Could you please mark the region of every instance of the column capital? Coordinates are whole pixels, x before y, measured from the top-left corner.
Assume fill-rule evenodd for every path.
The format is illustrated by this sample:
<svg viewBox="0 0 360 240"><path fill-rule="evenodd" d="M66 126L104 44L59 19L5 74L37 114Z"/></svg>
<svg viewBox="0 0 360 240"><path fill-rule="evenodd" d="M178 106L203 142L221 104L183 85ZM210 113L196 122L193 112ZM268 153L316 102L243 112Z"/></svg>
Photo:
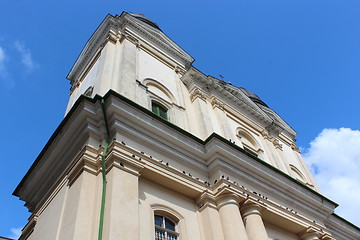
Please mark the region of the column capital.
<svg viewBox="0 0 360 240"><path fill-rule="evenodd" d="M261 216L262 206L259 205L259 204L252 202L245 202L245 204L241 206L240 210L242 214L243 218L245 218L250 215L256 214Z"/></svg>
<svg viewBox="0 0 360 240"><path fill-rule="evenodd" d="M254 202L253 200L247 199L243 204L240 209L247 233L249 240L265 240L269 239L263 221L261 214L263 207L260 202Z"/></svg>
<svg viewBox="0 0 360 240"><path fill-rule="evenodd" d="M197 200L197 203L199 207L199 209L201 212L204 208L209 207L214 208L216 209L217 207L215 201L215 196L207 190L205 190Z"/></svg>
<svg viewBox="0 0 360 240"><path fill-rule="evenodd" d="M236 194L232 193L225 193L227 194L222 194L216 197L216 203L218 208L222 208L221 207L226 205L233 204L239 206L240 199L239 198Z"/></svg>
<svg viewBox="0 0 360 240"><path fill-rule="evenodd" d="M319 238L322 240L336 240L328 233L326 233L324 234Z"/></svg>
<svg viewBox="0 0 360 240"><path fill-rule="evenodd" d="M320 232L319 234L318 230L311 226L309 226L302 234L300 237L301 240L319 240L320 238Z"/></svg>

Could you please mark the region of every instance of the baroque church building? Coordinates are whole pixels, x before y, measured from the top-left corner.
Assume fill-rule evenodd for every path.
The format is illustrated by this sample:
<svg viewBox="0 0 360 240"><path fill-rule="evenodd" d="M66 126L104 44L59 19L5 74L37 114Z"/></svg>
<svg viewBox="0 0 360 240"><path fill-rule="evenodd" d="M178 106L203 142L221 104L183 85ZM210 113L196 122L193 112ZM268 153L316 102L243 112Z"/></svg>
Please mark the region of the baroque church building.
<svg viewBox="0 0 360 240"><path fill-rule="evenodd" d="M254 93L203 73L191 65L195 59L162 32L158 25L142 15L124 12L120 15L106 17L86 44L67 77L71 82L70 97L65 117L13 193L23 201L31 213L20 239L39 240L194 240L334 240L360 240L360 229L333 213L337 204L321 194L295 143L296 132L273 110Z"/></svg>

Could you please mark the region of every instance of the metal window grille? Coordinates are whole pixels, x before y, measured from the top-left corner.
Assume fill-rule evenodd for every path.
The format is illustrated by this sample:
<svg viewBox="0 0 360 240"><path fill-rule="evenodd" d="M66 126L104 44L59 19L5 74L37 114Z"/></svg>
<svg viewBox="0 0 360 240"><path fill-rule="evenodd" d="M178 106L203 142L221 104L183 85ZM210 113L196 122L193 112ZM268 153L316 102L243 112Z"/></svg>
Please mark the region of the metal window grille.
<svg viewBox="0 0 360 240"><path fill-rule="evenodd" d="M179 240L179 232L178 234L175 230L175 223L169 219L163 216L157 215L155 215L155 240Z"/></svg>

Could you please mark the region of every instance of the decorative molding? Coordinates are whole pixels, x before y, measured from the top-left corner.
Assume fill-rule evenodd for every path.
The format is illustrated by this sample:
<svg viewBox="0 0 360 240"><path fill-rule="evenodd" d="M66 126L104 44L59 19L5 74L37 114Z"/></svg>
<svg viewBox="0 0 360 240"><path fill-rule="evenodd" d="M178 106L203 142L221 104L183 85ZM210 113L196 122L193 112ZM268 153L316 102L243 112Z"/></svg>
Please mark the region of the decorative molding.
<svg viewBox="0 0 360 240"><path fill-rule="evenodd" d="M114 16L108 15L90 38L80 54L73 67L67 77L73 84L76 80L77 81L82 72L96 52L102 46L108 41L114 43L118 41L122 42L125 38L134 43L139 49L141 46L140 38L152 43L157 48L161 49L162 51L175 59L187 69L190 67L194 59L180 47L169 38L165 34L159 30L151 28L144 23L125 12L123 14Z"/></svg>
<svg viewBox="0 0 360 240"><path fill-rule="evenodd" d="M22 233L19 239L19 240L28 239L30 235L31 235L34 230L36 224L37 224L39 216L37 214L33 214L29 217L29 221L28 222L22 230Z"/></svg>
<svg viewBox="0 0 360 240"><path fill-rule="evenodd" d="M265 140L267 140L271 141L273 137L270 136L268 131L265 129L261 132L261 134Z"/></svg>
<svg viewBox="0 0 360 240"><path fill-rule="evenodd" d="M192 103L195 99L199 98L204 101L206 102L206 96L204 92L198 88L195 88L190 94L190 99Z"/></svg>
<svg viewBox="0 0 360 240"><path fill-rule="evenodd" d="M336 239L332 237L329 233L327 233L323 234L320 238L320 240L334 240Z"/></svg>
<svg viewBox="0 0 360 240"><path fill-rule="evenodd" d="M276 149L283 150L282 148L282 144L280 144L279 140L278 140L274 138L273 138L272 142Z"/></svg>
<svg viewBox="0 0 360 240"><path fill-rule="evenodd" d="M221 101L214 97L211 99L211 104L213 108L213 109L218 108L223 111L224 109L224 105Z"/></svg>
<svg viewBox="0 0 360 240"><path fill-rule="evenodd" d="M216 98L224 103L224 107L226 107L226 110L233 109L237 111L236 115L241 114L245 114L246 117L257 123L261 126L266 126L271 124L273 120L242 92L237 88L232 85L230 90L228 85L226 88L223 84L220 84L220 80L210 76L207 76L192 66L181 78L181 79L188 89L190 93L193 88L198 88L205 92L209 95L216 96Z"/></svg>
<svg viewBox="0 0 360 240"><path fill-rule="evenodd" d="M291 149L299 153L301 153L300 148L299 150L299 146L298 148L294 142L292 143L291 144Z"/></svg>
<svg viewBox="0 0 360 240"><path fill-rule="evenodd" d="M120 32L116 32L112 30L110 30L108 34L107 41L112 42L110 43L116 44L116 42L120 40L121 34Z"/></svg>
<svg viewBox="0 0 360 240"><path fill-rule="evenodd" d="M177 211L165 205L161 204L151 204L151 207L154 213L159 212L167 214L165 215L169 215L173 218L176 218L177 223L185 218Z"/></svg>
<svg viewBox="0 0 360 240"><path fill-rule="evenodd" d="M265 127L265 128L269 133L272 137L276 137L280 135L279 134L285 129L283 127L278 124L274 122L271 122L270 124Z"/></svg>
<svg viewBox="0 0 360 240"><path fill-rule="evenodd" d="M161 49L166 51L170 55L177 58L181 59L184 65L191 64L194 60L192 57L171 40L161 31L148 26L144 23L127 13L123 15L117 17L117 21L123 21L125 26L129 26L139 34L143 37L146 38L157 45Z"/></svg>
<svg viewBox="0 0 360 240"><path fill-rule="evenodd" d="M300 237L301 240L319 240L321 235L317 229L312 226L310 226L304 231L303 232Z"/></svg>
<svg viewBox="0 0 360 240"><path fill-rule="evenodd" d="M229 204L233 204L238 206L240 201L240 199L238 195L234 193L227 193L227 192L216 196L216 204L218 209L219 209L224 206Z"/></svg>
<svg viewBox="0 0 360 240"><path fill-rule="evenodd" d="M263 207L258 204L251 201L247 201L247 199L244 204L241 206L240 210L243 218L245 218L249 216L250 215L260 215L261 217L261 212L263 211Z"/></svg>
<svg viewBox="0 0 360 240"><path fill-rule="evenodd" d="M185 74L186 71L184 71L186 70L181 67L177 65L177 66L174 67L175 74L176 73L181 75Z"/></svg>
<svg viewBox="0 0 360 240"><path fill-rule="evenodd" d="M261 136L262 135L264 139L269 141L274 145L276 149L282 150L282 144L280 144L279 140L275 138L270 135L267 129L265 129L261 132Z"/></svg>
<svg viewBox="0 0 360 240"><path fill-rule="evenodd" d="M203 211L205 209L209 207L216 209L215 197L213 193L209 192L208 188L207 190L206 188L204 191L198 199L197 202L198 208L199 206L199 211Z"/></svg>
<svg viewBox="0 0 360 240"><path fill-rule="evenodd" d="M89 146L84 146L84 147L80 152L74 161L75 163L71 168L67 176L68 180L69 180L68 184L70 187L81 174L84 171L95 175L99 174L101 166L101 159L100 150L101 149L97 150Z"/></svg>

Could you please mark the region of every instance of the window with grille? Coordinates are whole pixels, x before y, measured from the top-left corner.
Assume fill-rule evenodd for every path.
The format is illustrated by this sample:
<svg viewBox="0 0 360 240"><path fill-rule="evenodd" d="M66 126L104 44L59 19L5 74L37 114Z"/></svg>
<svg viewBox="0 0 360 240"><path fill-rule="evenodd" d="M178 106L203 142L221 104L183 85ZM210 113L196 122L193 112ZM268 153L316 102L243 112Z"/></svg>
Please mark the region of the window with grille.
<svg viewBox="0 0 360 240"><path fill-rule="evenodd" d="M179 240L179 233L176 232L176 223L168 218L164 216L158 215L153 216L156 218L154 219L155 225L155 240Z"/></svg>
<svg viewBox="0 0 360 240"><path fill-rule="evenodd" d="M167 120L168 120L167 113L167 109L160 105L154 102L152 102L152 112L164 119Z"/></svg>

